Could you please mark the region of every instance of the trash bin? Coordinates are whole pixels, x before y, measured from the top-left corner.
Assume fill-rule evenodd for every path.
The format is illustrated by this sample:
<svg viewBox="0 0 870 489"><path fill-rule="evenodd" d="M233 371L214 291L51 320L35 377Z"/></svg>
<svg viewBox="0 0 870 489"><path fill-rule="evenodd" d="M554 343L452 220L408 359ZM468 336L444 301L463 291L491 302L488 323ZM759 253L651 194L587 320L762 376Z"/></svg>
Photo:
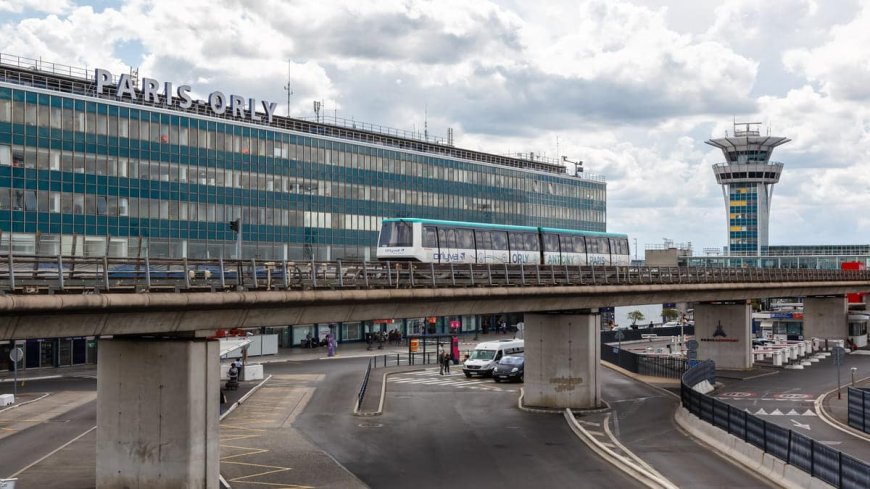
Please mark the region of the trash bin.
<svg viewBox="0 0 870 489"><path fill-rule="evenodd" d="M409 343L409 347L411 352L417 352L419 347L419 340L415 338L411 338Z"/></svg>

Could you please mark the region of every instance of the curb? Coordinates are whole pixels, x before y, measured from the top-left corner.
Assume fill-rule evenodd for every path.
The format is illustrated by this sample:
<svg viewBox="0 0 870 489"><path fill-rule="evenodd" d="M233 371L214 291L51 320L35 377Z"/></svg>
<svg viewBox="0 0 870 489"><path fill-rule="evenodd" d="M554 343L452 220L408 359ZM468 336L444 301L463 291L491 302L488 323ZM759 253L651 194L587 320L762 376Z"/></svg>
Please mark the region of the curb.
<svg viewBox="0 0 870 489"><path fill-rule="evenodd" d="M571 429L579 439L600 457L647 487L654 489L679 489L678 487L646 464L638 464L639 459L630 452L631 457L626 457L611 450L589 434L577 421L571 409L565 408L564 416Z"/></svg>
<svg viewBox="0 0 870 489"><path fill-rule="evenodd" d="M870 442L870 436L848 425L843 423L829 413L827 411L824 406L824 399L839 389L835 388L822 394L815 399L814 403L814 407L820 419L835 429L862 440ZM870 378L869 376L859 380L860 383Z"/></svg>
<svg viewBox="0 0 870 489"><path fill-rule="evenodd" d="M270 380L272 376L270 373L265 379L255 386L237 401L232 404L219 418L219 422L221 421L232 412L252 395L260 388L269 380Z"/></svg>
<svg viewBox="0 0 870 489"><path fill-rule="evenodd" d="M674 422L692 436L712 448L714 452L744 468L756 476L786 489L797 487L812 489L830 489L834 487L773 456L733 435L701 420L687 411L684 407L680 406L674 413Z"/></svg>
<svg viewBox="0 0 870 489"><path fill-rule="evenodd" d="M23 406L40 400L52 394L50 393L46 393L36 399L32 399L24 402L12 404L12 405L3 409L0 409L0 413L1 413Z"/></svg>
<svg viewBox="0 0 870 489"><path fill-rule="evenodd" d="M387 376L399 373L415 372L425 370L425 368L421 368L419 369L407 370L400 372L385 372L383 375L378 410L373 412L358 411L358 409L355 405L352 415L360 417L371 417L383 415L383 409L385 401L385 396L387 381Z"/></svg>

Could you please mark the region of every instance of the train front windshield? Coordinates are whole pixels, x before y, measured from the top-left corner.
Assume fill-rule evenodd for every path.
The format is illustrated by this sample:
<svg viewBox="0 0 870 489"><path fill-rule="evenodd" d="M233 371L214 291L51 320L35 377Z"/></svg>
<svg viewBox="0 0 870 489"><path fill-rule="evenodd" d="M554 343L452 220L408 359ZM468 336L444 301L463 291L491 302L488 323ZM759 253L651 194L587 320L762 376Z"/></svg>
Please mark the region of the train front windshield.
<svg viewBox="0 0 870 489"><path fill-rule="evenodd" d="M413 233L412 224L408 222L384 222L381 230L378 247L409 247L413 246Z"/></svg>

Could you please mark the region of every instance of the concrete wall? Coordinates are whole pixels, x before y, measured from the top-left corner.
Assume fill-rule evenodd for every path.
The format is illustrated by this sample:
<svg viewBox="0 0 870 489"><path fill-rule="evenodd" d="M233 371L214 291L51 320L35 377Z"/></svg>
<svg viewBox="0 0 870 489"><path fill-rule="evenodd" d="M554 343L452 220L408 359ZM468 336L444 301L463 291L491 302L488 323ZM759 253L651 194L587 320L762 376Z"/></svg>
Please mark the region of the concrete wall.
<svg viewBox="0 0 870 489"><path fill-rule="evenodd" d="M599 314L525 314L525 347L524 402L527 406L534 407L584 409L601 407L601 401L598 374L600 355L600 343L599 339L600 319Z"/></svg>
<svg viewBox="0 0 870 489"><path fill-rule="evenodd" d="M97 435L96 480L98 489L121 488L175 489L180 488L217 488L219 477L219 345L217 341L195 340L101 339L99 345L97 416Z"/></svg>
<svg viewBox="0 0 870 489"><path fill-rule="evenodd" d="M734 304L702 303L694 306L695 338L699 342L698 359L703 360L709 359L715 362L717 368L734 369L748 369L752 366L751 343L751 305L747 302Z"/></svg>
<svg viewBox="0 0 870 489"><path fill-rule="evenodd" d="M668 248L670 249L656 250L645 250L645 266L654 267L674 267L678 266L678 257L680 254L678 249L674 248Z"/></svg>
<svg viewBox="0 0 870 489"><path fill-rule="evenodd" d="M848 322L847 318L848 310L847 297L805 297L804 302L804 309L803 334L805 338L817 337L821 338L844 339L848 337Z"/></svg>

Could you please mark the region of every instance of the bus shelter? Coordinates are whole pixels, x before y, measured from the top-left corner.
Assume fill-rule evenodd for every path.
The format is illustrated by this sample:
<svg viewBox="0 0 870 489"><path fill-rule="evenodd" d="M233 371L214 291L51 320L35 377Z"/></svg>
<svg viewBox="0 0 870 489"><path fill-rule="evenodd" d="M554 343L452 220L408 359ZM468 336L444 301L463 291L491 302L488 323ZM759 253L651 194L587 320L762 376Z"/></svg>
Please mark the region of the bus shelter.
<svg viewBox="0 0 870 489"><path fill-rule="evenodd" d="M439 345L451 354L451 358L454 364L458 364L460 360L459 353L459 336L455 335L428 334L426 335L411 335L407 336L409 357L418 357L423 359L423 363L437 363L438 359L436 358Z"/></svg>

